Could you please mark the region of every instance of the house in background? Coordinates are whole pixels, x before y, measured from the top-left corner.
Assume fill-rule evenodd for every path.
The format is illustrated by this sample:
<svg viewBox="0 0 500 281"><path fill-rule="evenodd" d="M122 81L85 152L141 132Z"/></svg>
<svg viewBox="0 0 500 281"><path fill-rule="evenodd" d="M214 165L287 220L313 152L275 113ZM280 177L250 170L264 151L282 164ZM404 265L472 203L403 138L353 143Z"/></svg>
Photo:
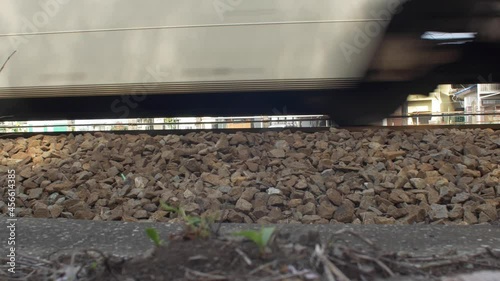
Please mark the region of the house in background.
<svg viewBox="0 0 500 281"><path fill-rule="evenodd" d="M463 105L463 109L465 114L465 123L500 123L500 84L475 84L458 90L454 94L453 98L460 101Z"/></svg>
<svg viewBox="0 0 500 281"><path fill-rule="evenodd" d="M414 117L409 119L408 125L431 124L440 124L449 123L441 116L430 116L433 115L439 115L444 112L447 113L455 111L452 100L450 96L451 90L452 90L451 85L439 85L435 90L428 95L410 95L407 100L407 114Z"/></svg>
<svg viewBox="0 0 500 281"><path fill-rule="evenodd" d="M439 85L432 93L410 94L404 105L393 114L393 116L412 116L408 118L389 118L385 120L384 125L392 126L407 125L439 124L447 124L452 123L449 116L446 115L455 113L459 104L453 100L452 91L453 93L452 85L446 84L448 85Z"/></svg>
<svg viewBox="0 0 500 281"><path fill-rule="evenodd" d="M404 105L393 114L393 116L410 116L407 118L399 118L395 117L386 119L384 125L392 126L405 125L444 124L477 124L500 123L500 84L493 84L453 85L449 84L447 85L439 85L431 94L411 94Z"/></svg>

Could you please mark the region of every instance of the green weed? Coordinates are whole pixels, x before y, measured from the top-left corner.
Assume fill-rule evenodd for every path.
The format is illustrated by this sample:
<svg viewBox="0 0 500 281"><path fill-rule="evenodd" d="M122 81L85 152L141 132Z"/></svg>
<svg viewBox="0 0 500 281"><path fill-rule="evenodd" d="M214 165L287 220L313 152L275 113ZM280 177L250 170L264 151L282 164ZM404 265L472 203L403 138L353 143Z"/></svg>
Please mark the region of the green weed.
<svg viewBox="0 0 500 281"><path fill-rule="evenodd" d="M163 243L157 230L153 228L147 228L145 231L147 235L154 244L158 247L162 245Z"/></svg>
<svg viewBox="0 0 500 281"><path fill-rule="evenodd" d="M191 239L202 238L204 239L209 237L212 233L211 227L215 220L211 218L204 217L198 216L191 216L186 214L184 209L180 208L176 208L169 205L163 202L160 202L160 206L166 211L176 213L182 218L186 227L185 229L184 238Z"/></svg>
<svg viewBox="0 0 500 281"><path fill-rule="evenodd" d="M264 227L259 230L260 231L252 230L247 230L234 233L232 234L238 236L242 236L254 242L258 247L261 254L264 254L271 238L275 230L275 227Z"/></svg>

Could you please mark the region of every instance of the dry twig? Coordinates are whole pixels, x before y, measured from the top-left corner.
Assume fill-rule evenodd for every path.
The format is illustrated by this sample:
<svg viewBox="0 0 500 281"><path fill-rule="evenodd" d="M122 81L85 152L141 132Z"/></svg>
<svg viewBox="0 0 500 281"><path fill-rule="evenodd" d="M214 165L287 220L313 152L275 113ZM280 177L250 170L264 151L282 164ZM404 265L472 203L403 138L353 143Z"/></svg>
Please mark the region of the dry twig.
<svg viewBox="0 0 500 281"><path fill-rule="evenodd" d="M346 233L354 236L362 241L376 250L380 250L372 241L353 231L349 229L343 229L334 233L333 236L338 236Z"/></svg>
<svg viewBox="0 0 500 281"><path fill-rule="evenodd" d="M185 271L185 275L188 280L199 280L199 278L203 278L203 280L208 280L206 281L215 280L229 280L229 278L225 276L221 275L212 274L208 273L205 273L193 270L186 267L183 267Z"/></svg>
<svg viewBox="0 0 500 281"><path fill-rule="evenodd" d="M357 254L353 254L358 258L368 260L374 262L381 268L390 276L395 276L394 272L383 262L379 259L365 255L355 253Z"/></svg>
<svg viewBox="0 0 500 281"><path fill-rule="evenodd" d="M330 261L324 253L324 248L319 245L315 245L315 250L313 254L313 257L317 257L318 261L322 263L324 267L326 272L330 271L338 280L339 281L350 281L350 279L334 264ZM330 279L333 277L331 276L330 275L329 280L337 280L335 279Z"/></svg>
<svg viewBox="0 0 500 281"><path fill-rule="evenodd" d="M252 261L251 260L241 249L237 248L235 250L243 259L246 263L246 264L250 266L252 265Z"/></svg>
<svg viewBox="0 0 500 281"><path fill-rule="evenodd" d="M249 272L247 275L249 276L253 275L258 272L262 271L263 269L268 267L271 266L275 266L277 262L277 260L273 260L273 261L263 264Z"/></svg>

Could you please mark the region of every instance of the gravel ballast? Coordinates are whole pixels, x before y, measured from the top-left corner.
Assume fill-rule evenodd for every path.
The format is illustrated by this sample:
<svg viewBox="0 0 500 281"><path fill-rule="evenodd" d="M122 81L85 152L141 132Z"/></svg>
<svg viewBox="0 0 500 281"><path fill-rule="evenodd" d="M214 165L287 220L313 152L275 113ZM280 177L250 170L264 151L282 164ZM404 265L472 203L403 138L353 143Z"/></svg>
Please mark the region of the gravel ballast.
<svg viewBox="0 0 500 281"><path fill-rule="evenodd" d="M456 224L498 223L500 212L500 132L487 129L464 130L448 129L400 131L381 130L347 131L340 128L328 131L313 133L290 132L240 133L229 134L209 132L191 133L184 136L177 135L157 136L102 133L52 136L39 135L28 138L0 139L0 174L7 175L8 169L15 169L17 186L16 205L19 217L66 218L97 220L150 221L178 221L177 215L159 208L159 201L184 209L190 215L206 215L225 222L246 223L343 223L370 224L413 224L417 223ZM7 213L5 188L0 203L1 213ZM7 187L7 177L1 176L0 184Z"/></svg>

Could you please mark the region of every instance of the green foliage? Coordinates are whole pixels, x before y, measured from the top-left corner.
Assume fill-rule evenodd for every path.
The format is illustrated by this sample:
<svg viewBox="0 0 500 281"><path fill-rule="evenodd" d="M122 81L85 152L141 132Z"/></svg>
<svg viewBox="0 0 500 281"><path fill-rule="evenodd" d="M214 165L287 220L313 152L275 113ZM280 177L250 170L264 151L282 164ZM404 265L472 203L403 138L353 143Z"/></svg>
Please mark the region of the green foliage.
<svg viewBox="0 0 500 281"><path fill-rule="evenodd" d="M157 230L153 228L147 228L145 231L147 235L157 247L161 246L163 243L163 242L160 238L159 234Z"/></svg>
<svg viewBox="0 0 500 281"><path fill-rule="evenodd" d="M275 227L264 227L259 230L260 231L252 230L241 231L239 232L233 233L233 235L240 236L242 236L254 242L258 247L261 254L264 254L270 240L275 230Z"/></svg>
<svg viewBox="0 0 500 281"><path fill-rule="evenodd" d="M96 270L97 269L98 263L95 261L93 261L90 265L90 269L92 270Z"/></svg>
<svg viewBox="0 0 500 281"><path fill-rule="evenodd" d="M167 204L163 202L160 202L160 206L166 211L168 212L179 213L183 218L185 215L185 214L184 210L180 208L176 208Z"/></svg>
<svg viewBox="0 0 500 281"><path fill-rule="evenodd" d="M160 202L160 206L166 211L175 213L179 214L183 221L186 227L184 237L189 239L204 238L208 238L212 233L211 226L215 221L211 218L196 216L191 216L186 214L184 208L176 208L169 205L163 202Z"/></svg>

